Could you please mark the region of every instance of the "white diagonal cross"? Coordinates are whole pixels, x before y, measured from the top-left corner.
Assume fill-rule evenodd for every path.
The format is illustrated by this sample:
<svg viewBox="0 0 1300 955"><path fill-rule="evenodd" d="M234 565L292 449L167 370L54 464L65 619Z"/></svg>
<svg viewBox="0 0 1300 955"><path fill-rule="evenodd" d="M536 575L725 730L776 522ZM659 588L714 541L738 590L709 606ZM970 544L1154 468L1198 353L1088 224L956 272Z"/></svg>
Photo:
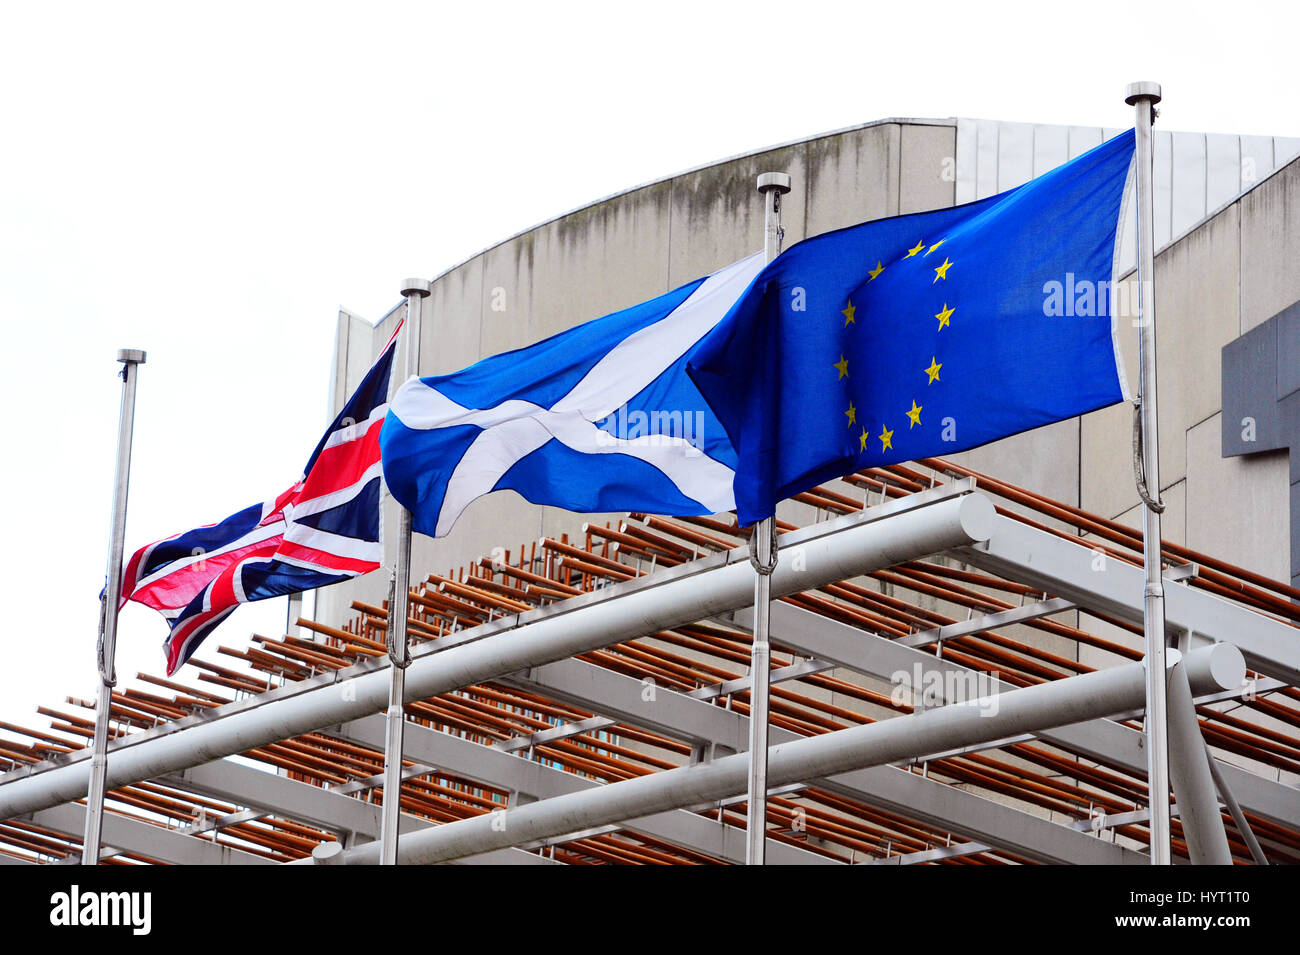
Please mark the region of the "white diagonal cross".
<svg viewBox="0 0 1300 955"><path fill-rule="evenodd" d="M457 464L447 484L435 536L445 536L470 502L491 490L515 463L554 439L579 452L592 454L621 453L641 459L664 473L683 494L717 513L735 507L732 489L733 470L703 454L687 454L695 449L686 438L657 435L626 439L613 436L596 426L645 388L710 331L740 297L765 264L763 253L754 254L710 276L667 317L628 336L601 358L573 388L549 408L514 398L489 409L468 409L417 379L409 380L393 398L391 410L408 429L424 430L470 424L483 429Z"/></svg>

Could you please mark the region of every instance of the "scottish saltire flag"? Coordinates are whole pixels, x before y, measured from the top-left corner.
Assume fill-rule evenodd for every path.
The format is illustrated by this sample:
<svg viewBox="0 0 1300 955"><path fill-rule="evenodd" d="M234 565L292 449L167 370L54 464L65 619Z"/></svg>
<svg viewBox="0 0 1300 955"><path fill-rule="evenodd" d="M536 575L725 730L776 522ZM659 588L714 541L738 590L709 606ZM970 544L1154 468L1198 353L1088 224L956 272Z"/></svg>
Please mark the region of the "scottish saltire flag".
<svg viewBox="0 0 1300 955"><path fill-rule="evenodd" d="M791 247L765 268L748 293L696 349L688 370L731 438L737 454L735 494L739 520L746 524L773 514L777 502L826 480L868 467L955 452L1119 402L1126 392L1109 312L1117 224L1135 140L1131 130L1016 189L968 205L870 222L808 239Z"/></svg>
<svg viewBox="0 0 1300 955"><path fill-rule="evenodd" d="M169 620L170 632L164 644L169 676L186 662L204 638L242 603L303 591L345 580L378 568L382 562L379 433L386 410L391 368L398 325L380 356L318 443L299 481L272 500L250 506L216 524L204 526L155 542L134 553L124 570L123 602L129 598L158 610Z"/></svg>
<svg viewBox="0 0 1300 955"><path fill-rule="evenodd" d="M410 379L396 393L381 436L384 477L393 496L413 514L413 529L431 536L446 535L471 501L494 490L512 489L531 502L578 511L638 511L695 516L732 508L735 458L729 439L684 370L691 351L741 297L764 263L760 253L649 301L583 324L526 348L487 358L454 374Z"/></svg>

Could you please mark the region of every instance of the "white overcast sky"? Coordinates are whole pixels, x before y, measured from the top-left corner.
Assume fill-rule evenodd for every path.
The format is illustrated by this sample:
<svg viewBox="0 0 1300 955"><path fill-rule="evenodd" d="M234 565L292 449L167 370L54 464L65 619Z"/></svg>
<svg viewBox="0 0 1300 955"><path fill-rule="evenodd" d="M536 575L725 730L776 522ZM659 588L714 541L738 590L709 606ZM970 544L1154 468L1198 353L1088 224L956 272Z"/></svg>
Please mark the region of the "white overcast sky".
<svg viewBox="0 0 1300 955"><path fill-rule="evenodd" d="M1155 79L1164 85L1163 128L1299 136L1293 3L1259 4L838 3L464 4L0 3L0 316L3 322L4 546L0 548L0 719L42 725L33 707L93 695L97 601L107 550L120 387L114 355L119 347L143 347L126 549L213 520L284 490L297 476L325 423L336 313L340 304L375 321L396 302L406 275L433 276L510 234L611 193L730 155L878 118L955 116L1122 127L1132 124L1122 89L1132 79ZM122 613L118 673L162 672L162 618L134 604ZM207 643L242 646L250 631L281 632L284 599L241 608Z"/></svg>

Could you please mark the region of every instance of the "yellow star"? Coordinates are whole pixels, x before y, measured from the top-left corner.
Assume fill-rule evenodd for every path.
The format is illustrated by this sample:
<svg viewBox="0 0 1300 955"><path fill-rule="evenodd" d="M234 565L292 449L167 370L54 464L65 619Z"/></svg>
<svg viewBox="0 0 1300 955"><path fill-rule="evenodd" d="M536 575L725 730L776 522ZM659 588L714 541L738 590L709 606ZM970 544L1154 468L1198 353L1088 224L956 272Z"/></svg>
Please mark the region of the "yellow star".
<svg viewBox="0 0 1300 955"><path fill-rule="evenodd" d="M937 362L934 356L932 356L932 361L929 367L924 371L930 376L927 385L939 380L939 374L942 364Z"/></svg>
<svg viewBox="0 0 1300 955"><path fill-rule="evenodd" d="M906 413L909 419L909 431L914 426L920 424L920 415L922 407L917 405L913 399L911 410Z"/></svg>
<svg viewBox="0 0 1300 955"><path fill-rule="evenodd" d="M905 257L911 257L920 252L925 246L923 240L918 240L917 245L909 250L908 251Z"/></svg>
<svg viewBox="0 0 1300 955"><path fill-rule="evenodd" d="M847 308L840 312L845 316L845 328L850 324L855 324L855 314L856 308L849 299Z"/></svg>
<svg viewBox="0 0 1300 955"><path fill-rule="evenodd" d="M942 311L934 316L939 320L939 329L949 325L949 318L956 310L947 306L945 301Z"/></svg>
<svg viewBox="0 0 1300 955"><path fill-rule="evenodd" d="M935 268L936 274L935 283L940 279L946 279L946 273L952 263L946 258L941 266Z"/></svg>
<svg viewBox="0 0 1300 955"><path fill-rule="evenodd" d="M926 251L925 255L927 256L933 251L937 248L942 245L945 240L941 239L940 241L930 246Z"/></svg>
<svg viewBox="0 0 1300 955"><path fill-rule="evenodd" d="M868 272L870 277L869 281L873 280L881 274L884 270L884 268L880 261L878 260L876 267Z"/></svg>
<svg viewBox="0 0 1300 955"><path fill-rule="evenodd" d="M860 452L865 452L867 444L869 440L869 435L867 431L863 429L860 436Z"/></svg>
<svg viewBox="0 0 1300 955"><path fill-rule="evenodd" d="M882 442L882 452L888 449L892 449L892 435L895 433L882 424L882 434L878 437Z"/></svg>
<svg viewBox="0 0 1300 955"><path fill-rule="evenodd" d="M848 408L848 409L845 413L848 418L848 422L847 427L850 427L856 424L856 410L851 401Z"/></svg>
<svg viewBox="0 0 1300 955"><path fill-rule="evenodd" d="M838 380L842 380L843 378L848 376L848 362L841 353L840 361L832 366L836 368L840 371Z"/></svg>

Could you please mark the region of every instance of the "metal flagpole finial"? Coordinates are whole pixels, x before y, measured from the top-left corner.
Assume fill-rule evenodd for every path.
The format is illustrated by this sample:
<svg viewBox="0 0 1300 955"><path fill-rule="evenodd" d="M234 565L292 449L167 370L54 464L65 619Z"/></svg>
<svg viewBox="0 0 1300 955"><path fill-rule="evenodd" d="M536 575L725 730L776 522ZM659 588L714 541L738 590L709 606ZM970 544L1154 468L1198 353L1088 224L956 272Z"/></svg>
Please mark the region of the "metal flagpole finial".
<svg viewBox="0 0 1300 955"><path fill-rule="evenodd" d="M417 278L408 278L403 281L401 293L404 297L414 295L421 297L426 297L430 294L431 284L429 280Z"/></svg>
<svg viewBox="0 0 1300 955"><path fill-rule="evenodd" d="M1153 106L1161 101L1162 93L1160 84L1152 81L1139 81L1128 84L1126 91L1125 102L1129 105L1134 105L1139 101L1145 99L1150 100Z"/></svg>
<svg viewBox="0 0 1300 955"><path fill-rule="evenodd" d="M788 174L779 172L768 172L759 175L757 179L757 189L761 194L774 190L779 194L784 194L791 191L791 178Z"/></svg>
<svg viewBox="0 0 1300 955"><path fill-rule="evenodd" d="M144 364L146 361L146 351L139 349L124 349L118 349L117 356L117 361L123 364Z"/></svg>

